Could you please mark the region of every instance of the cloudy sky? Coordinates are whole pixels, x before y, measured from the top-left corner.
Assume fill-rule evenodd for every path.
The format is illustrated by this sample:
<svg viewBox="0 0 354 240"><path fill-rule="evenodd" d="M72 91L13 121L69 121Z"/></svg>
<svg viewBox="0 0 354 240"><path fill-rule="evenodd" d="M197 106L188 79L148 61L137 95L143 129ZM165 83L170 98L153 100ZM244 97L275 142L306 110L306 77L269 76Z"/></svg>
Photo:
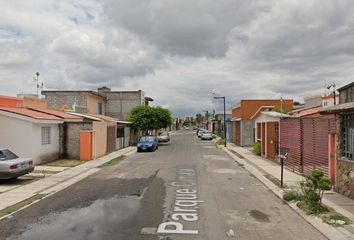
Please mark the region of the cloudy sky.
<svg viewBox="0 0 354 240"><path fill-rule="evenodd" d="M216 0L79 0L75 1L39 0L0 0L0 95L37 92L32 77L38 71L46 89L93 89L105 85L115 90L142 90L155 99L154 104L169 107L175 115L192 115L203 110L221 109L220 101L213 101L211 92L226 96L228 108L236 105L241 98L293 98L300 101L305 96L324 93L324 84L333 82L340 86L354 80L354 1L350 0Z"/></svg>

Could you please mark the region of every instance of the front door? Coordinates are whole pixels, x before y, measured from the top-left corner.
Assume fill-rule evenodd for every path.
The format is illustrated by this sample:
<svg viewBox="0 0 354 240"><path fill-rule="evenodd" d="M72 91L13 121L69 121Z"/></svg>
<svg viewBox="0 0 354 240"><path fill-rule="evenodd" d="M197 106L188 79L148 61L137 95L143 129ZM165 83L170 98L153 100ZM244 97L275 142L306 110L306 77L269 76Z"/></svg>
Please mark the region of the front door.
<svg viewBox="0 0 354 240"><path fill-rule="evenodd" d="M241 121L236 121L236 145L241 146Z"/></svg>

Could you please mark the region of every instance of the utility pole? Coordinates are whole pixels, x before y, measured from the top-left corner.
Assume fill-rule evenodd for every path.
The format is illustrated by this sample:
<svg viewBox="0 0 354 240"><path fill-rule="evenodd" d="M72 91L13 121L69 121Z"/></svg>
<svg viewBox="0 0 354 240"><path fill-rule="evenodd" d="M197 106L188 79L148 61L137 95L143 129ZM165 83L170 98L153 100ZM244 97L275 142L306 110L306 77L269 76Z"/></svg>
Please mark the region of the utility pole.
<svg viewBox="0 0 354 240"><path fill-rule="evenodd" d="M223 99L224 109L224 125L223 123L224 127L224 136L225 146L224 144L225 148L227 146L226 131L227 130L226 127L226 100L225 96L221 97L215 97L214 95L214 99Z"/></svg>

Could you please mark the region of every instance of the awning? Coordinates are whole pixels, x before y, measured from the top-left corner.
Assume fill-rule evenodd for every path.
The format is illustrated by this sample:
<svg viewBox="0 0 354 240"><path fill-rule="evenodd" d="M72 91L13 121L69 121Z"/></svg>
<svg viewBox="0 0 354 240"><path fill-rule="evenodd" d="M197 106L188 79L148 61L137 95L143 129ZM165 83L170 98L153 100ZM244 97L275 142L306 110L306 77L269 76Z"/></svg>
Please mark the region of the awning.
<svg viewBox="0 0 354 240"><path fill-rule="evenodd" d="M231 118L231 121L241 121L241 118Z"/></svg>

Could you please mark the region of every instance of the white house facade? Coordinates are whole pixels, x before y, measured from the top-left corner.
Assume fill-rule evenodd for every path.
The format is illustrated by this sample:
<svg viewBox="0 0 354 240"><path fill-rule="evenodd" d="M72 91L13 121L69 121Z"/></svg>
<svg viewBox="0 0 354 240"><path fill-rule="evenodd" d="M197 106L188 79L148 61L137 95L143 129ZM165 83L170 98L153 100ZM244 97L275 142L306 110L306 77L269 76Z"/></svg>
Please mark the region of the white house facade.
<svg viewBox="0 0 354 240"><path fill-rule="evenodd" d="M27 116L20 114L7 111L0 109L0 148L7 148L14 152L17 155L21 157L31 157L36 165L58 159L59 155L59 124L63 124L63 121L54 117L45 119L37 118L36 114L33 116Z"/></svg>

